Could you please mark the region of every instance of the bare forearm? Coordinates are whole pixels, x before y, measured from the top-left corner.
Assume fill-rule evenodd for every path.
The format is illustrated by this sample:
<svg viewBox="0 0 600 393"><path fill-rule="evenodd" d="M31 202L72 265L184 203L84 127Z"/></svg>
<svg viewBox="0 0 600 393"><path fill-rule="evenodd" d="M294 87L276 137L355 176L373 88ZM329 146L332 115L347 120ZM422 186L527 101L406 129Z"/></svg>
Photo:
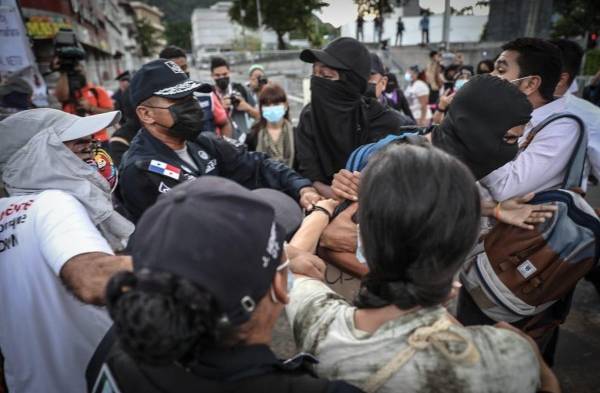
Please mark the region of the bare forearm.
<svg viewBox="0 0 600 393"><path fill-rule="evenodd" d="M65 263L60 273L61 278L66 287L81 301L88 304L101 305L105 304L105 290L107 282L116 272L124 270L132 270L132 260L130 256L114 256L97 252L76 255Z"/></svg>
<svg viewBox="0 0 600 393"><path fill-rule="evenodd" d="M55 87L55 95L58 101L63 102L65 102L69 100L69 93L68 78L66 74L65 73L61 73Z"/></svg>
<svg viewBox="0 0 600 393"><path fill-rule="evenodd" d="M248 104L248 108L247 113L256 120L260 120L261 116L259 110L256 108L249 105Z"/></svg>
<svg viewBox="0 0 600 393"><path fill-rule="evenodd" d="M329 218L323 211L316 210L305 218L302 224L290 242L292 246L303 251L314 253L318 244L319 239L322 233L329 223Z"/></svg>

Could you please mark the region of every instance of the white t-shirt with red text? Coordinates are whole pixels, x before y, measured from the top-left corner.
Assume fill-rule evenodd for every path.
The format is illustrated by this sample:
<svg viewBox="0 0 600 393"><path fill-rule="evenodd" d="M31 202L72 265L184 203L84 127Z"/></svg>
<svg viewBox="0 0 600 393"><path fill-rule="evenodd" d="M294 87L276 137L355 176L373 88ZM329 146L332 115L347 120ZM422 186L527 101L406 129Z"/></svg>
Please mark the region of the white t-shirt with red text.
<svg viewBox="0 0 600 393"><path fill-rule="evenodd" d="M9 391L13 393L37 392L52 393L86 392L85 370L94 350L112 323L104 308L84 304L66 289L60 278L60 270L67 261L80 254L91 252L113 253L107 242L92 223L84 207L73 197L61 191L51 190L37 194L0 199L0 350L4 357L4 372Z"/></svg>

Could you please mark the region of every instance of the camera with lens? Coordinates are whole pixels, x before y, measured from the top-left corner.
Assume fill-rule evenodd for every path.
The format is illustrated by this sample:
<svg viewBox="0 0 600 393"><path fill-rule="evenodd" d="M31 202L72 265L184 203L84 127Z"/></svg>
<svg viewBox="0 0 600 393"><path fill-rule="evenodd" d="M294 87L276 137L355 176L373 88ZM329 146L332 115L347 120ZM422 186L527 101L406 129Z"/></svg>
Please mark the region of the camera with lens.
<svg viewBox="0 0 600 393"><path fill-rule="evenodd" d="M268 79L265 75L258 77L257 81L258 83L259 88L261 88L268 83Z"/></svg>
<svg viewBox="0 0 600 393"><path fill-rule="evenodd" d="M68 73L74 71L79 61L85 59L85 52L77 40L75 33L72 29L65 28L61 28L57 33L54 40L54 46L55 54L59 61L59 71Z"/></svg>
<svg viewBox="0 0 600 393"><path fill-rule="evenodd" d="M85 52L81 45L78 41L75 33L72 29L66 28L61 28L57 33L54 40L54 51L55 55L58 60L58 71L67 74L70 97L70 101L75 104L77 114L81 116L85 114L85 110L78 105L78 101L75 97L75 92L86 86L87 82L85 75L79 67L79 62L85 59Z"/></svg>
<svg viewBox="0 0 600 393"><path fill-rule="evenodd" d="M229 94L229 98L232 106L235 108L239 105L241 101L240 99L241 95L237 92L236 92Z"/></svg>

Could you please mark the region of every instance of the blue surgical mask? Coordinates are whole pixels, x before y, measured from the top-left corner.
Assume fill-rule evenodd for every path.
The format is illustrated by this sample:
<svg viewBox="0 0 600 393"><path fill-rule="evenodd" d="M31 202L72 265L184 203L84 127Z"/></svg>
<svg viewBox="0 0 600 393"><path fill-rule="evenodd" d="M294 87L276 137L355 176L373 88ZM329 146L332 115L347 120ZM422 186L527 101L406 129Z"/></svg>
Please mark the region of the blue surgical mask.
<svg viewBox="0 0 600 393"><path fill-rule="evenodd" d="M464 79L460 79L456 81L455 81L454 85L454 89L457 90L458 90L464 86L468 81L469 80Z"/></svg>
<svg viewBox="0 0 600 393"><path fill-rule="evenodd" d="M404 77L405 81L410 82L412 81L412 77L410 73L408 72L404 74Z"/></svg>
<svg viewBox="0 0 600 393"><path fill-rule="evenodd" d="M360 233L359 227L357 224L357 242L356 257L359 262L363 264L367 263L366 259L364 255Z"/></svg>
<svg viewBox="0 0 600 393"><path fill-rule="evenodd" d="M280 105L268 106L262 106L262 116L270 123L277 123L285 116L286 109L284 104L278 104Z"/></svg>

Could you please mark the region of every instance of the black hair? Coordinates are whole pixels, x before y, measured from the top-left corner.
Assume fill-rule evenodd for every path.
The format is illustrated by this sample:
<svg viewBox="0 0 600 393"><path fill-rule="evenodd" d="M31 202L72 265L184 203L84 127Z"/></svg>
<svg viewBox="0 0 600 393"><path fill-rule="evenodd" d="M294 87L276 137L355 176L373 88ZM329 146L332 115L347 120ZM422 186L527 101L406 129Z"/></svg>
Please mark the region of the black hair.
<svg viewBox="0 0 600 393"><path fill-rule="evenodd" d="M433 58L434 56L438 54L438 51L434 50L431 50L429 54L429 58Z"/></svg>
<svg viewBox="0 0 600 393"><path fill-rule="evenodd" d="M539 38L535 38L525 37L516 39L507 43L502 46L502 51L515 51L519 54L516 61L520 69L519 79L531 75L536 75L540 77L542 81L538 90L543 98L547 101L553 100L554 96L554 91L559 81L562 68L561 54L559 48L547 41Z"/></svg>
<svg viewBox="0 0 600 393"><path fill-rule="evenodd" d="M395 305L403 310L418 306L428 307L442 303L449 294L454 276L469 251L474 244L478 233L480 210L479 194L473 177L468 168L457 159L427 143L421 145L391 144L370 160L362 176L360 191L359 219L360 231L364 252L370 271L363 279L356 303L358 307L373 308Z"/></svg>
<svg viewBox="0 0 600 393"><path fill-rule="evenodd" d="M479 74L490 73L494 70L494 61L490 59L483 59L477 64L476 68L476 72L479 76ZM481 66L486 64L489 71L488 72L484 72L481 70Z"/></svg>
<svg viewBox="0 0 600 393"><path fill-rule="evenodd" d="M223 66L227 67L227 69L229 69L229 65L227 61L224 58L220 57L212 57L211 60L210 68L211 72L216 68Z"/></svg>
<svg viewBox="0 0 600 393"><path fill-rule="evenodd" d="M456 74L458 74L459 70L461 66L457 64L451 64L445 68L443 72L444 78L447 81L453 81ZM454 75L450 75L451 72L454 72Z"/></svg>
<svg viewBox="0 0 600 393"><path fill-rule="evenodd" d="M207 349L226 345L234 334L233 329L222 321L222 313L213 296L202 288L185 279L169 273L145 270L138 272L119 272L108 282L106 294L108 312L113 320L119 342L124 351L137 361L153 365L166 365L175 362L185 364L193 361L198 354Z"/></svg>
<svg viewBox="0 0 600 393"><path fill-rule="evenodd" d="M159 58L169 59L173 59L182 57L186 57L186 55L185 51L181 48L173 45L170 45L166 47L159 53Z"/></svg>
<svg viewBox="0 0 600 393"><path fill-rule="evenodd" d="M569 84L573 81L580 71L584 51L580 45L572 40L564 39L557 39L549 41L557 47L558 47L561 53L562 63L562 71L569 73Z"/></svg>

